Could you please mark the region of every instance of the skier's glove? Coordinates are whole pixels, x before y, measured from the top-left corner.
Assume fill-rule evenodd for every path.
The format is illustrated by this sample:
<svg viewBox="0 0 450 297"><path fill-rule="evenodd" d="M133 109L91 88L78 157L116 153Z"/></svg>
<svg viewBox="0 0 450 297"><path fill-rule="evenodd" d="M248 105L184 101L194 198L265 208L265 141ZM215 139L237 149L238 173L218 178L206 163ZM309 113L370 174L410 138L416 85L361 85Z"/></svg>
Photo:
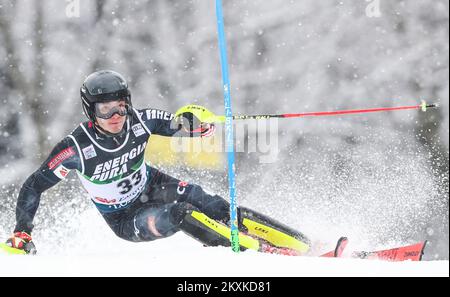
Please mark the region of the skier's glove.
<svg viewBox="0 0 450 297"><path fill-rule="evenodd" d="M195 105L189 105L179 109L175 114L175 121L183 131L189 133L193 136L209 137L213 135L215 131L215 127L214 122L217 121L217 117L211 112L205 108L201 106Z"/></svg>
<svg viewBox="0 0 450 297"><path fill-rule="evenodd" d="M11 238L7 239L6 244L11 247L25 251L28 254L36 254L36 249L34 244L32 241L32 236L25 232L15 232L12 236Z"/></svg>
<svg viewBox="0 0 450 297"><path fill-rule="evenodd" d="M210 123L202 123L200 126L201 133L201 137L209 137L214 135L216 129L214 124Z"/></svg>

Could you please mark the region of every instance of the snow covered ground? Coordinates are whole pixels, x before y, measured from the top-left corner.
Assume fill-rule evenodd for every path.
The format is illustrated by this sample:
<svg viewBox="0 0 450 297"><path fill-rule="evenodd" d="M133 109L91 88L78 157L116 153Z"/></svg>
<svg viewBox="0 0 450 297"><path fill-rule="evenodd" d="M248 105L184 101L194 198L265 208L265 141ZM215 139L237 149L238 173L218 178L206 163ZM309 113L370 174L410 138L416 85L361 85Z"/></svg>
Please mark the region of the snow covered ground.
<svg viewBox="0 0 450 297"><path fill-rule="evenodd" d="M115 249L99 244L98 249L84 253L61 255L41 255L33 257L0 255L0 276L173 276L246 276L250 277L273 276L445 276L449 276L449 261L406 262L396 263L364 260L293 257L263 254L252 252L236 254L227 249L221 248L205 248L180 233L171 238L157 242L151 243L136 244L117 241Z"/></svg>
<svg viewBox="0 0 450 297"><path fill-rule="evenodd" d="M0 254L0 276L192 276L245 276L249 277L280 276L449 276L449 261L434 261L394 263L368 260L296 257L263 254L251 251L237 254L226 248L207 248L180 232L169 238L149 243L130 243L117 238L108 228L99 215L94 215L95 209L82 214L77 231L62 244L52 244L60 241L61 235L50 229L44 232L36 232L35 240L38 248L38 256L13 256ZM348 244L348 251L352 250L352 245Z"/></svg>

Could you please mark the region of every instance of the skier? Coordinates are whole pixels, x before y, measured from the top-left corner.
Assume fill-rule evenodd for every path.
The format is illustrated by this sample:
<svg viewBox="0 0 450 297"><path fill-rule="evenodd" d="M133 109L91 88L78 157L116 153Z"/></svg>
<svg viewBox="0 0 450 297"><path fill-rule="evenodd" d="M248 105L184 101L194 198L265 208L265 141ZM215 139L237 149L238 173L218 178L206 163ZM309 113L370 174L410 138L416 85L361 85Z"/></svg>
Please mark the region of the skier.
<svg viewBox="0 0 450 297"><path fill-rule="evenodd" d="M110 227L118 237L134 242L150 241L167 237L181 230L207 246L230 246L229 203L218 195L210 195L199 186L176 179L146 164L143 156L151 134L166 136L206 137L214 134L215 125L203 123L196 127L183 124L180 116L176 117L168 112L152 109L135 109L132 104L130 92L126 81L121 75L113 71L105 70L93 73L86 78L80 90L82 106L88 120L81 124L55 147L46 161L24 182L18 198L16 210L16 224L13 234L6 242L9 247L22 250L31 254L36 254L36 248L32 240L33 220L39 205L41 194L67 176L70 170L76 170L79 178L88 195ZM241 250L250 249L265 252L294 255L303 254L309 250L310 242L304 235L266 216L241 206L238 210L238 223L240 231Z"/></svg>

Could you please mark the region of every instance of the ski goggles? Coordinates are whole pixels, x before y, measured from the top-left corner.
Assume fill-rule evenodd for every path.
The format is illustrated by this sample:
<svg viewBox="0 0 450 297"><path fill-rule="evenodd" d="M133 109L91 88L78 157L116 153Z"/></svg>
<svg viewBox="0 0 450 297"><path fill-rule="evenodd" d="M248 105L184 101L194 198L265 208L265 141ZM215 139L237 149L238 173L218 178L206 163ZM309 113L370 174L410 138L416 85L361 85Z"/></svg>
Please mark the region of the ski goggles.
<svg viewBox="0 0 450 297"><path fill-rule="evenodd" d="M96 103L95 106L95 116L102 119L109 119L115 115L116 113L120 116L124 116L128 114L128 110L129 110L128 106L129 105L124 102L120 102L118 105L116 100L112 102L100 103Z"/></svg>

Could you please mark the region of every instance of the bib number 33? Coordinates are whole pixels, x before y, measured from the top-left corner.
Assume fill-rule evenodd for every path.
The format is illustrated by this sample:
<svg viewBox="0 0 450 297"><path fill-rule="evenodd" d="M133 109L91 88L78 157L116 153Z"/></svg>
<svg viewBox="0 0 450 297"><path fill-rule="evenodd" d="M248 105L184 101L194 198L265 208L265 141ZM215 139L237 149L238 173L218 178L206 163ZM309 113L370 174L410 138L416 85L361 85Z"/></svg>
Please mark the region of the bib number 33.
<svg viewBox="0 0 450 297"><path fill-rule="evenodd" d="M130 178L124 180L117 184L117 187L121 189L121 190L119 193L124 195L125 194L129 193L133 188L135 186L139 185L142 179L142 175L140 171L137 171L131 175Z"/></svg>

